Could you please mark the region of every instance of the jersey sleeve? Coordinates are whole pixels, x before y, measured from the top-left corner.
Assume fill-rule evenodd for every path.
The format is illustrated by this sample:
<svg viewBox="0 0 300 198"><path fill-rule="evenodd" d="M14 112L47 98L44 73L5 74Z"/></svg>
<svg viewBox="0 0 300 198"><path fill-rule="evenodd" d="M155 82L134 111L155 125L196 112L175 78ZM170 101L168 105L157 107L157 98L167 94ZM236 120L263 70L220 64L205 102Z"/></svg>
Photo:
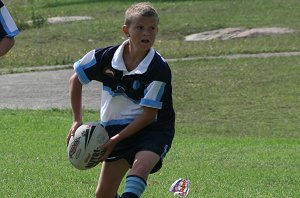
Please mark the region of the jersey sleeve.
<svg viewBox="0 0 300 198"><path fill-rule="evenodd" d="M162 107L162 97L165 91L166 82L157 81L153 81L152 83L148 85L145 91L144 99L143 97L140 104L140 105L154 108L161 109Z"/></svg>
<svg viewBox="0 0 300 198"><path fill-rule="evenodd" d="M75 62L73 66L75 71L78 76L81 83L83 84L87 84L92 80L85 71L92 67L96 67L95 66L97 62L95 56L95 50L91 50L93 51L88 52L85 56L76 62Z"/></svg>
<svg viewBox="0 0 300 198"><path fill-rule="evenodd" d="M159 109L162 109L164 103L167 103L170 95L172 91L171 90L171 72L169 67L167 63L163 62L164 63L157 64L154 70L151 75L151 79L147 85L144 91L144 96L141 100L140 105Z"/></svg>
<svg viewBox="0 0 300 198"><path fill-rule="evenodd" d="M0 36L1 38L6 37L14 37L19 34L19 30L16 25L14 21L9 12L4 4L0 1Z"/></svg>
<svg viewBox="0 0 300 198"><path fill-rule="evenodd" d="M103 73L102 71L104 66L110 64L112 55L114 55L109 52L108 48L104 48L100 49L96 49L92 50L85 55L73 65L75 71L78 76L81 83L83 84L87 84L91 81L94 80L102 82L103 77Z"/></svg>

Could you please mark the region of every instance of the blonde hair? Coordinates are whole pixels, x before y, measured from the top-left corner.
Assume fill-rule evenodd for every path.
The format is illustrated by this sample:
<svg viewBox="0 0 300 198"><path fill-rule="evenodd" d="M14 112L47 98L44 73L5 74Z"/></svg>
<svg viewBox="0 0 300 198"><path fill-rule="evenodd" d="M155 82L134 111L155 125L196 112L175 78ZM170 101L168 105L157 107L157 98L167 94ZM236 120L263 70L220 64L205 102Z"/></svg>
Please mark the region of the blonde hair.
<svg viewBox="0 0 300 198"><path fill-rule="evenodd" d="M136 17L142 17L140 16L147 17L156 17L157 19L157 24L159 21L159 17L157 12L155 8L148 2L140 2L142 3L138 3L134 4L127 9L125 13L125 20L124 24L129 26Z"/></svg>

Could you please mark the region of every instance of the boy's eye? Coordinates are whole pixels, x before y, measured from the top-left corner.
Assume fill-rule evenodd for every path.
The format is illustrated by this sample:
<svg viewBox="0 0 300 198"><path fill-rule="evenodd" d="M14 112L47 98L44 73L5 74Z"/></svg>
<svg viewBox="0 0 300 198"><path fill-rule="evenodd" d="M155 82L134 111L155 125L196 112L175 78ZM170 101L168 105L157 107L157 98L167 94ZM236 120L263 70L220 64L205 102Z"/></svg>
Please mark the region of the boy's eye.
<svg viewBox="0 0 300 198"><path fill-rule="evenodd" d="M136 29L141 31L145 29L147 27L141 26L136 26ZM151 27L147 28L147 30L151 30L152 31L156 30L156 27L154 26L149 26Z"/></svg>

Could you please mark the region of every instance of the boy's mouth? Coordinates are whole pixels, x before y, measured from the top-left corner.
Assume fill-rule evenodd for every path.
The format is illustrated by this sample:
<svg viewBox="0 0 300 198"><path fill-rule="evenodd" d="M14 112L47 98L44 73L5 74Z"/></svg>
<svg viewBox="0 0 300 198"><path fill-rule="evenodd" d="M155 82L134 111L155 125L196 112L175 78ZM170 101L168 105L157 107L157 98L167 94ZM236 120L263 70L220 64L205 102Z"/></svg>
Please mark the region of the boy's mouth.
<svg viewBox="0 0 300 198"><path fill-rule="evenodd" d="M151 41L147 39L144 39L140 41L143 43L149 43Z"/></svg>

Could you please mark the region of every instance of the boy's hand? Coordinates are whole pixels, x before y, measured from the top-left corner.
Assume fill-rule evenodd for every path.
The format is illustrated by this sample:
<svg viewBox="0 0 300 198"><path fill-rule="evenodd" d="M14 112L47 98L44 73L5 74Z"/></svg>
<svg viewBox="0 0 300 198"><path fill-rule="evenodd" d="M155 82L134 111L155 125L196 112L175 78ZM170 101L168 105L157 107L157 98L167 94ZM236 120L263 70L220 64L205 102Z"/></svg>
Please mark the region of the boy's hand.
<svg viewBox="0 0 300 198"><path fill-rule="evenodd" d="M114 149L115 145L118 143L112 136L112 138L108 140L109 141L105 143L102 147L105 152L103 156L100 158L100 162L102 162L111 154Z"/></svg>
<svg viewBox="0 0 300 198"><path fill-rule="evenodd" d="M78 127L82 125L82 122L79 122L75 121L72 126L71 129L70 129L66 139L66 142L67 146L68 146L71 136L74 136L75 132Z"/></svg>

